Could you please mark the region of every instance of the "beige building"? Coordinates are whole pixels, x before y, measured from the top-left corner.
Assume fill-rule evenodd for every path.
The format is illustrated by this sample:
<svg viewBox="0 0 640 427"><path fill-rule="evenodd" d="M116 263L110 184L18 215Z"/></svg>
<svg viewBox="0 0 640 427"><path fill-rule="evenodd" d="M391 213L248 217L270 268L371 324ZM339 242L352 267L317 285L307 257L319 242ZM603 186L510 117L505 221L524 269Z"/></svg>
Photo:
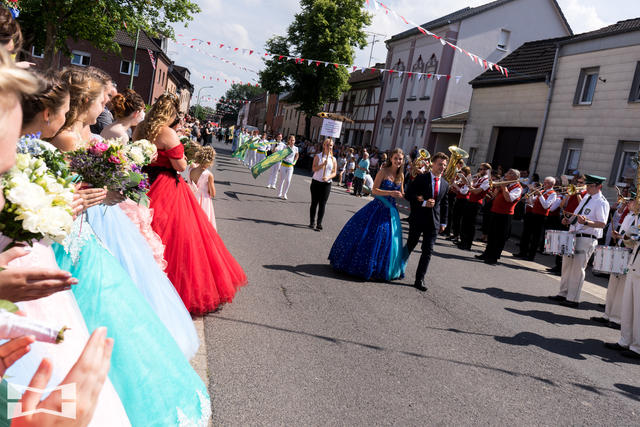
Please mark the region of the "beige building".
<svg viewBox="0 0 640 427"><path fill-rule="evenodd" d="M640 18L620 22L598 30L566 38L538 42L538 46L544 51L539 60L527 53L525 45L506 58L500 65L511 63L514 70L513 81L487 73L473 81L474 90L469 119L462 146L473 153L475 162L489 160L494 166L521 167L526 164L541 176L568 174L578 171L607 177L606 195L613 196L615 182L634 180L636 172L633 158L640 150ZM527 76L538 70L548 76L547 82L532 82ZM517 134L509 129L530 129L536 136L531 144L531 133L523 138L524 130ZM547 67L552 55L551 70ZM502 128L507 133L501 137Z"/></svg>

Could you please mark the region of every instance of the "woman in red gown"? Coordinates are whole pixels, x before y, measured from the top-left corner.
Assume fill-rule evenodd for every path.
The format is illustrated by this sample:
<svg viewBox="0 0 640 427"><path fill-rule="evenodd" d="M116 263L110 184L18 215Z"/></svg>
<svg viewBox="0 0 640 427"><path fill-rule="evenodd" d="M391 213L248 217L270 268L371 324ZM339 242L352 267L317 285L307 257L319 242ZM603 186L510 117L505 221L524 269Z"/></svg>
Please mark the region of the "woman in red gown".
<svg viewBox="0 0 640 427"><path fill-rule="evenodd" d="M179 141L177 134L171 127L176 122L178 107L178 98L172 94L163 94L155 103L143 122L138 125L133 136L133 140L146 139L154 143L158 149L158 156L155 162L145 168L152 183L148 196L151 200L150 206L153 211L152 229L160 235L165 247L165 258L168 264L166 273L180 295L187 309L194 315L201 315L214 310L221 304L231 302L238 287L247 284L247 279L243 270L227 249L198 202L189 186L178 174L186 168L183 145Z"/></svg>

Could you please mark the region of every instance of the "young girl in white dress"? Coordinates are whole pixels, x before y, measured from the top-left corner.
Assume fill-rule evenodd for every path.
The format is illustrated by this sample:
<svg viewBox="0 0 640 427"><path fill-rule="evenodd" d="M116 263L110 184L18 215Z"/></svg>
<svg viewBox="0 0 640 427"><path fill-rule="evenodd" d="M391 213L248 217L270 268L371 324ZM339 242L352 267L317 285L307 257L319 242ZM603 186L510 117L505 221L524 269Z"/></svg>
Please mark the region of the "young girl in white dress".
<svg viewBox="0 0 640 427"><path fill-rule="evenodd" d="M215 187L213 174L208 170L212 166L216 155L215 151L211 146L201 147L196 155L195 162L198 166L190 169L190 187L194 190L196 198L215 229L217 229L212 199L215 197Z"/></svg>

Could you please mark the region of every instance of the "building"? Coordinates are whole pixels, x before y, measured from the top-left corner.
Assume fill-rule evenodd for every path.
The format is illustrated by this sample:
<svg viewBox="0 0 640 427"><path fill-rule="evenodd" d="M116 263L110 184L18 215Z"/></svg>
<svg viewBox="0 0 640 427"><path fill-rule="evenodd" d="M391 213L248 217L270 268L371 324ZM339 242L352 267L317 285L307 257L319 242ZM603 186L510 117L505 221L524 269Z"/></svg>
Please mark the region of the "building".
<svg viewBox="0 0 640 427"><path fill-rule="evenodd" d="M512 80L488 72L474 81L474 90L469 119L462 147L476 152L479 159L500 162L506 167L526 164L541 176L571 174L576 171L600 175L608 177L605 193L613 197L615 182L633 182L636 176L635 157L640 149L640 17L616 23L598 30L560 39L542 41L524 46L502 62L522 71L522 78ZM514 148L522 145L522 130L517 134L513 129L527 129L536 134L532 145L530 135L526 137L526 149L514 156ZM534 74L537 69L548 81L532 82L526 74ZM540 54L531 56L526 53L534 48L541 49ZM491 112L483 113L489 105L493 105ZM507 128L505 136L501 136L502 128Z"/></svg>
<svg viewBox="0 0 640 427"><path fill-rule="evenodd" d="M397 71L393 73L385 73L373 137L373 145L381 149L402 148L408 151L414 146L427 147L430 152L445 151L447 146L459 143L463 125L459 119L469 108L472 90L468 83L481 73L482 68L468 57L441 43L438 39L423 35L416 27L394 36L386 42L388 50L385 68ZM422 27L459 46L494 63L499 61L519 46L528 41L571 35L571 29L555 0L498 0L481 6L465 8L422 25ZM458 83L455 78L419 78L413 73L429 73L462 77Z"/></svg>
<svg viewBox="0 0 640 427"><path fill-rule="evenodd" d="M103 70L109 74L120 89L129 87L133 71L133 89L140 94L146 103L151 104L163 93L174 86L178 91L178 82L169 83L169 77L173 63L166 53L166 40L149 37L144 31L140 31L135 61L135 70L132 70L133 58L136 40L124 31L118 30L114 39L119 44L121 51L118 53L101 51L94 47L90 42L82 40L76 41L70 40L69 45L71 56L66 56L58 52L53 62L55 68L60 69L72 65L81 67L94 66ZM31 47L28 60L42 67L44 56L35 47ZM151 60L152 55L155 61L155 68Z"/></svg>
<svg viewBox="0 0 640 427"><path fill-rule="evenodd" d="M190 103L194 89L194 85L190 83L190 72L188 68L176 65L172 65L170 68L169 79L166 91L174 93L179 97L180 103L180 112L187 113L190 107Z"/></svg>

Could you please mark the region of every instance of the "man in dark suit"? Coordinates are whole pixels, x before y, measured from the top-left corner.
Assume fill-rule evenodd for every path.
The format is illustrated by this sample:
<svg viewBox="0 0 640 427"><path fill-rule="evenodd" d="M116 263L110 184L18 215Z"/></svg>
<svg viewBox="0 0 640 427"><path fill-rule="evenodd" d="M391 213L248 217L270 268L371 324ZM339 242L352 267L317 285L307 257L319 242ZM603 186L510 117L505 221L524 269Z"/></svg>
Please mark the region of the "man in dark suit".
<svg viewBox="0 0 640 427"><path fill-rule="evenodd" d="M448 155L438 152L432 158L431 172L417 176L410 184L404 197L410 202L411 212L409 218L410 227L407 242L407 256L414 250L422 234L422 253L418 264L414 287L423 292L427 290L424 279L431 257L434 244L438 235L446 228L446 224L441 222L441 220L446 222L448 213L448 201L447 197L449 186L442 176L448 161Z"/></svg>

